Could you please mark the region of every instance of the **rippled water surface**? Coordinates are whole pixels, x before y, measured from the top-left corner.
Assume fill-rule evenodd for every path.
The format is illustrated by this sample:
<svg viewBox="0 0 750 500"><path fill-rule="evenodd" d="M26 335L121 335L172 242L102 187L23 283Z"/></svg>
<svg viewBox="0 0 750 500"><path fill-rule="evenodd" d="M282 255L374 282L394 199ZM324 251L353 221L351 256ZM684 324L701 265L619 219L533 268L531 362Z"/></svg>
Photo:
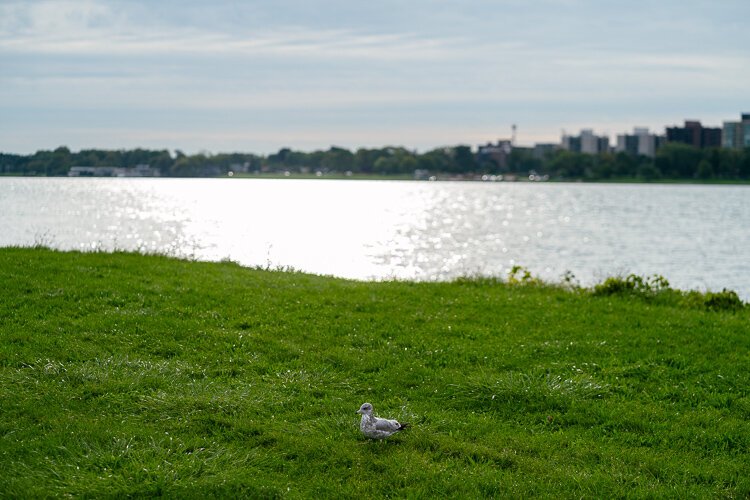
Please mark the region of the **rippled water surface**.
<svg viewBox="0 0 750 500"><path fill-rule="evenodd" d="M231 259L245 265L290 266L300 270L359 279L405 278L414 279L441 279L476 274L504 276L512 265L520 264L546 279L557 280L568 270L585 286L615 273L662 274L676 287L718 290L729 287L750 300L750 186L718 186L360 181L222 179L118 179L0 178L0 246L43 244L62 249L122 249L160 252L206 260Z"/></svg>

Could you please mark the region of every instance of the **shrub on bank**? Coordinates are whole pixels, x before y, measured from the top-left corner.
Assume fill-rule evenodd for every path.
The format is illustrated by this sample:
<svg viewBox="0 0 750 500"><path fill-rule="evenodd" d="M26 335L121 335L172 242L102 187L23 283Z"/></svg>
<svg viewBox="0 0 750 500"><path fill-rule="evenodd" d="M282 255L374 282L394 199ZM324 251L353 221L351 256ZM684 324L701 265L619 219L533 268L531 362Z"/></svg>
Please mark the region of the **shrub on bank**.
<svg viewBox="0 0 750 500"><path fill-rule="evenodd" d="M567 289L580 291L590 294L595 297L610 296L633 297L665 304L694 308L703 308L714 311L734 311L739 310L747 306L734 291L725 289L720 292L683 291L672 288L669 282L664 276L656 275L645 277L634 274L630 274L626 276L612 276L590 288L583 288L575 284L575 278L570 272L566 272L562 278L562 282L556 285ZM541 285L545 284L540 278L535 277L526 267L515 265L508 274L507 283L511 285Z"/></svg>
<svg viewBox="0 0 750 500"><path fill-rule="evenodd" d="M626 277L609 277L603 282L594 286L591 290L593 296L633 296L645 299L659 299L663 301L695 308L704 308L716 311L732 311L741 309L746 306L735 291L724 289L720 292L683 291L672 289L664 277L657 275L647 278L632 274Z"/></svg>

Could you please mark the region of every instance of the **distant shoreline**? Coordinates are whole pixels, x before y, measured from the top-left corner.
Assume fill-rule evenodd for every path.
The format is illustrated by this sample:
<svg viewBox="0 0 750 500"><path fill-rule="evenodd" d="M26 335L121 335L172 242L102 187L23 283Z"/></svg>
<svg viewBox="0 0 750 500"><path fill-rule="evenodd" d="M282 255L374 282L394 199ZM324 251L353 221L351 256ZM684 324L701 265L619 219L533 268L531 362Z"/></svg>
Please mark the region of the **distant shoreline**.
<svg viewBox="0 0 750 500"><path fill-rule="evenodd" d="M256 179L283 180L316 180L389 181L440 182L455 182L508 183L541 184L545 183L610 184L685 185L750 185L750 180L733 179L656 179L650 180L634 178L598 179L573 178L567 179L549 179L541 181L533 180L520 176L508 180L504 179L491 180L482 178L481 174L459 176L451 174L437 174L431 178L416 178L410 175L404 174L385 175L381 174L365 174L357 173L350 175L339 173L328 173L320 175L290 172L288 176L283 173L245 173L229 175L209 176L128 177L106 176L81 176L76 178L85 179L114 179L118 178L137 179ZM25 175L13 173L0 173L0 178L72 178L67 176Z"/></svg>

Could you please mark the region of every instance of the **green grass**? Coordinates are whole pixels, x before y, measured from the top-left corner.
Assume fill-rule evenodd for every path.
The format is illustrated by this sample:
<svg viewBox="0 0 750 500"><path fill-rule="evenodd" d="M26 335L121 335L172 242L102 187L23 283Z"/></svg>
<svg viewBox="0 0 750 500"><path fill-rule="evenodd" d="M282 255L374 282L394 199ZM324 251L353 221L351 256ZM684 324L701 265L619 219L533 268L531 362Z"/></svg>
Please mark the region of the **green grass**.
<svg viewBox="0 0 750 500"><path fill-rule="evenodd" d="M45 249L0 249L0 498L56 497L165 496L176 498L487 497L613 498L618 497L749 497L750 488L750 307L722 310L628 294L596 294L533 283L501 283L494 280L462 280L451 283L363 283L296 273L246 269L232 263L203 263L123 253L60 253ZM374 404L376 413L412 423L412 428L382 443L360 437L356 411L365 400Z"/></svg>

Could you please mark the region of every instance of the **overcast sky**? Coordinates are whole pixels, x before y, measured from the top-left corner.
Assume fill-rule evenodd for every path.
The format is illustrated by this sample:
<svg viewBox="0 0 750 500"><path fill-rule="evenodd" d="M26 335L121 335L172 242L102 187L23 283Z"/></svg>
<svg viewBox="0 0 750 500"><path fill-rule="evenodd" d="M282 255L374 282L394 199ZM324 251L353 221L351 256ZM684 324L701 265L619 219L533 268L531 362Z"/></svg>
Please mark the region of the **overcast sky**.
<svg viewBox="0 0 750 500"><path fill-rule="evenodd" d="M750 2L746 0L459 0L360 1L356 0L271 0L265 1L177 0L0 0L0 152L26 153L65 145L73 149L166 148L187 151L271 153L285 146L304 151L338 145L349 148L400 145L421 151L444 145L477 144L510 136L512 124L518 124L517 143L557 142L563 129L574 134L584 127L612 136L642 125L659 132L688 118L716 127L750 109Z"/></svg>

